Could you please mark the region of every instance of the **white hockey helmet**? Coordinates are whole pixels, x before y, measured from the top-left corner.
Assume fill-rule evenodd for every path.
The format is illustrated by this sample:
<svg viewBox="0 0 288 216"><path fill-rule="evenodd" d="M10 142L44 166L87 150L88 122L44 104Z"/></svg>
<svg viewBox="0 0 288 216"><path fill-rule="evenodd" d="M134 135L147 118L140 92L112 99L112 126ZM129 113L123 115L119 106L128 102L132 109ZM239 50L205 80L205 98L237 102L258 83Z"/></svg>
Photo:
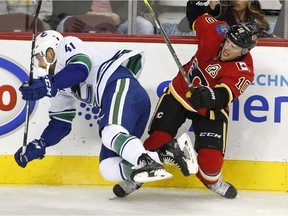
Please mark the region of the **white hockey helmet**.
<svg viewBox="0 0 288 216"><path fill-rule="evenodd" d="M63 37L59 32L52 30L47 30L42 32L36 37L34 53L35 55L39 53L44 59L47 64L46 53L46 52L48 48L52 48L56 54L56 49ZM55 57L52 63L49 64L53 64L56 60L56 57Z"/></svg>

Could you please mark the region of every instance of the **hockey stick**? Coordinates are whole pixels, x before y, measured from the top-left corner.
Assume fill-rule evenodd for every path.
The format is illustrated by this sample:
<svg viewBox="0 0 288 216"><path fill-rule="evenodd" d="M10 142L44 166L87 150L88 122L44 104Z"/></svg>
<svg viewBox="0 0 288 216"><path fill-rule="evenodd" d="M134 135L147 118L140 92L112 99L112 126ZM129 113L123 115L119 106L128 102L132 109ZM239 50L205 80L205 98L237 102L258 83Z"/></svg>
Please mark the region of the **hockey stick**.
<svg viewBox="0 0 288 216"><path fill-rule="evenodd" d="M150 4L148 0L144 0L145 5L146 5L155 21L157 28L159 29L162 36L165 41L166 45L168 46L169 50L181 73L183 77L189 88L193 91L194 89L190 80L187 73L185 71L174 49L173 48L171 43L159 20L156 15L155 11L154 10Z"/></svg>
<svg viewBox="0 0 288 216"><path fill-rule="evenodd" d="M34 52L35 44L37 28L37 23L38 17L40 10L42 2L42 0L39 0L38 3L33 21L32 43L31 52L30 72L29 75L29 83L27 84L31 85L33 81L33 76L34 62L33 64ZM26 116L24 128L24 133L23 142L22 151L20 155L20 159L22 162L22 157L26 152L27 144L28 130L29 126L30 110L30 101L27 101L26 106Z"/></svg>

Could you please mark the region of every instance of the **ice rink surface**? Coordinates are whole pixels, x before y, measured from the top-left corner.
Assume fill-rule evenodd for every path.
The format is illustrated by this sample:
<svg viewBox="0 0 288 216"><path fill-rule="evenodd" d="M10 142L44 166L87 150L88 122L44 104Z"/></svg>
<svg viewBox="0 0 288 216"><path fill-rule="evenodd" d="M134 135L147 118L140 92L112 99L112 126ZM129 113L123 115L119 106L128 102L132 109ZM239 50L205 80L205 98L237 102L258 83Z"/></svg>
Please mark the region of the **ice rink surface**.
<svg viewBox="0 0 288 216"><path fill-rule="evenodd" d="M84 186L50 186L39 185L35 186L0 186L0 215L137 215L235 215L240 215L242 216L249 215L253 216L258 215L273 215L277 216L284 215L288 215L288 193L239 191L237 198L232 200L223 198L207 189L190 189L160 188L144 187L125 198L117 198L112 200L108 199L113 196L112 188L108 187Z"/></svg>

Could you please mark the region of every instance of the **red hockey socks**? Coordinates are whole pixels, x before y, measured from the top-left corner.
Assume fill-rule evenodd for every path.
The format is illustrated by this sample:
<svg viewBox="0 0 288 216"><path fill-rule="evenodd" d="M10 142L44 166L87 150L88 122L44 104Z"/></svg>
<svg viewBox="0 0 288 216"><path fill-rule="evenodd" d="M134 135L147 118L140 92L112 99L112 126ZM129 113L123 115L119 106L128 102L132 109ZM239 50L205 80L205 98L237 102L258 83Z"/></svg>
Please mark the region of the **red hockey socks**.
<svg viewBox="0 0 288 216"><path fill-rule="evenodd" d="M196 175L199 179L199 180L205 184L212 184L216 182L219 178L221 176L221 172L223 163L223 154L218 150L205 148L199 150L197 159L198 159L199 170L197 174Z"/></svg>
<svg viewBox="0 0 288 216"><path fill-rule="evenodd" d="M147 150L154 150L160 147L167 142L173 139L173 137L167 133L160 131L156 131L158 130L154 131L153 131L151 135L144 141L144 148Z"/></svg>

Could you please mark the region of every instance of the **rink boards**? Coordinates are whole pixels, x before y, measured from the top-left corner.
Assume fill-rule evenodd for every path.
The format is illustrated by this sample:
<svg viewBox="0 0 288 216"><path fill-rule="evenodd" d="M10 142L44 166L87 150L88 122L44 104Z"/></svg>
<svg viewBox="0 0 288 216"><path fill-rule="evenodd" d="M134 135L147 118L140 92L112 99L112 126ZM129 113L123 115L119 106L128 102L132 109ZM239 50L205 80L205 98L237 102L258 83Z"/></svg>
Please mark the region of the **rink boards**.
<svg viewBox="0 0 288 216"><path fill-rule="evenodd" d="M287 191L287 165L288 149L287 145L288 117L288 95L287 87L288 83L287 68L288 55L287 50L287 41L281 40L261 40L258 45L252 52L255 68L255 80L239 100L232 105L228 133L227 149L223 171L224 178L234 184L237 188L245 190L264 190ZM97 121L97 112L90 107L78 104L77 116L73 124L73 131L59 144L47 149L47 156L42 160L36 160L30 163L25 169L18 167L13 158L13 154L22 144L23 140L25 113L25 104L22 100L17 89L28 76L30 64L31 46L30 35L24 34L15 34L9 41L7 35L0 35L0 76L0 171L0 184L38 184L75 185L79 184L100 185L113 185L100 176L98 168L98 158L101 142L98 136ZM177 73L177 67L167 47L160 36L140 37L132 36L128 37L84 35L79 36L92 46L99 50L118 48L125 49L140 49L146 52L146 63L140 81L147 90L151 98L152 106L151 114L162 91L166 88L167 84ZM48 122L47 110L49 106L49 99L45 99L33 104L29 125L28 141L39 137ZM181 187L204 187L194 176L185 177L174 167L166 167L174 174L174 178L164 181L146 184L148 186ZM185 64L196 50L197 38L175 37L171 40L181 63ZM190 125L187 121L180 130L178 135L185 131L189 131L189 136L194 140ZM38 71L34 74L42 75L42 71ZM146 130L142 140L148 136Z"/></svg>

